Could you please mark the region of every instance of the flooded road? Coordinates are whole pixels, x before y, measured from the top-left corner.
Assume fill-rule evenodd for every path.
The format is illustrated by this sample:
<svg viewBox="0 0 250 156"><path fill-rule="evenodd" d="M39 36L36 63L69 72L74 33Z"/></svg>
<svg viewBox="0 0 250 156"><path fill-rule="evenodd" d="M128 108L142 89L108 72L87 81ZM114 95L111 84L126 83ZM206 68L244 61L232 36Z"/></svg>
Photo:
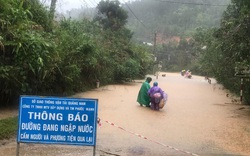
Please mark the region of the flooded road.
<svg viewBox="0 0 250 156"><path fill-rule="evenodd" d="M212 80L212 84L208 84L203 77L195 76L191 79L184 78L178 73L166 73L166 77L159 76L157 80L154 75L151 84L156 80L160 86L168 95L167 105L159 111L154 111L148 108L140 106L136 101L137 95L141 85L144 80L140 80L122 85L112 85L106 86L87 92L75 95L75 97L90 98L94 98L98 99L99 106L98 115L101 120L101 125L97 130L97 138L96 155L104 156L108 155L123 156L162 156L173 155L177 156L196 155L205 156L212 155L250 155L250 107L238 104L222 87ZM93 155L93 147L32 144L21 144L20 156L72 156ZM15 140L4 142L0 147L0 156L11 156L16 154L16 145Z"/></svg>

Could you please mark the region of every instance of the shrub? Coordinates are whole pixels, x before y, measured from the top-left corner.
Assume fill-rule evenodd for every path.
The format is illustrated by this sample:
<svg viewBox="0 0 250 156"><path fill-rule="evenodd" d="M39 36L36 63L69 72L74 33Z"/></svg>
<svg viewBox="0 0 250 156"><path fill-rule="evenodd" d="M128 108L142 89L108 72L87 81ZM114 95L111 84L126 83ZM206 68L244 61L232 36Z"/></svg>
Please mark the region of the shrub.
<svg viewBox="0 0 250 156"><path fill-rule="evenodd" d="M14 134L16 134L18 122L18 117L10 117L12 118L8 118L0 120L0 140L7 139L11 138Z"/></svg>

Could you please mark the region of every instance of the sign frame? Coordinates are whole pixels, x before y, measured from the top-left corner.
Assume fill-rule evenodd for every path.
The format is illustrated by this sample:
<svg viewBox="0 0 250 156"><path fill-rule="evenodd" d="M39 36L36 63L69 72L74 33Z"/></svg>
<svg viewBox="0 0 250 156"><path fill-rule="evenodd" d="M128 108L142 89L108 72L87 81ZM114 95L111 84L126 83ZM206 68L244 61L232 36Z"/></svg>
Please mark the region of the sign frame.
<svg viewBox="0 0 250 156"><path fill-rule="evenodd" d="M18 145L17 152L17 156L19 153L19 143L28 143L51 144L71 145L90 146L94 146L94 151L96 144L97 124L98 116L98 99L84 98L74 98L46 96L34 96L22 95L21 94L19 104L18 128L17 135L17 141Z"/></svg>

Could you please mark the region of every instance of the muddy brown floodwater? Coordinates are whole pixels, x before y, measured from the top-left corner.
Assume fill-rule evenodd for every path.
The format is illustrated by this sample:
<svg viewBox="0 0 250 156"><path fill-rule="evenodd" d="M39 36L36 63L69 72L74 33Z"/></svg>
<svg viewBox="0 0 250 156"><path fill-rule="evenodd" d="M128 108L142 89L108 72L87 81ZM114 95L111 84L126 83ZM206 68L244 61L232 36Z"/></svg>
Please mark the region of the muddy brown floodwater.
<svg viewBox="0 0 250 156"><path fill-rule="evenodd" d="M96 152L96 156L106 156L110 155L121 156L166 156L170 155L179 156L198 155L202 156L219 155L239 155L246 156L250 155L250 107L241 104L217 83L212 78L212 84L208 84L203 77L195 76L191 79L187 79L183 77L178 73L166 73L164 78L160 72L159 78L152 76L153 80L151 84L156 80L159 85L168 95L167 105L159 111L153 111L148 108L139 106L136 101L137 96L141 83L145 80L137 80L133 82L121 85L110 85L75 95L75 97L98 99L98 115L101 120L101 126L97 129ZM89 156L93 155L93 147L87 146L47 145L43 144L21 144L20 149L20 156ZM14 137L13 139L1 141L0 148L0 156L16 156L16 142ZM0 111L0 118L8 116L8 114L17 114L17 111Z"/></svg>

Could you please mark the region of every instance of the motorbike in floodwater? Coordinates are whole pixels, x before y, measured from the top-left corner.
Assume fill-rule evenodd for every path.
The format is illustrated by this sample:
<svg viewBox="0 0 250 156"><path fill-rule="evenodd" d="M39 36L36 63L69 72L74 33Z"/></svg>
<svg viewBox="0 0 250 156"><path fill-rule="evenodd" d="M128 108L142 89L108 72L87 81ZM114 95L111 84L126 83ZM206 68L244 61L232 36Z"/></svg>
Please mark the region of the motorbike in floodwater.
<svg viewBox="0 0 250 156"><path fill-rule="evenodd" d="M190 75L187 76L187 78L191 79L192 77L191 73Z"/></svg>
<svg viewBox="0 0 250 156"><path fill-rule="evenodd" d="M186 72L184 77L187 78L191 79L192 77L192 75L190 71L188 71Z"/></svg>

